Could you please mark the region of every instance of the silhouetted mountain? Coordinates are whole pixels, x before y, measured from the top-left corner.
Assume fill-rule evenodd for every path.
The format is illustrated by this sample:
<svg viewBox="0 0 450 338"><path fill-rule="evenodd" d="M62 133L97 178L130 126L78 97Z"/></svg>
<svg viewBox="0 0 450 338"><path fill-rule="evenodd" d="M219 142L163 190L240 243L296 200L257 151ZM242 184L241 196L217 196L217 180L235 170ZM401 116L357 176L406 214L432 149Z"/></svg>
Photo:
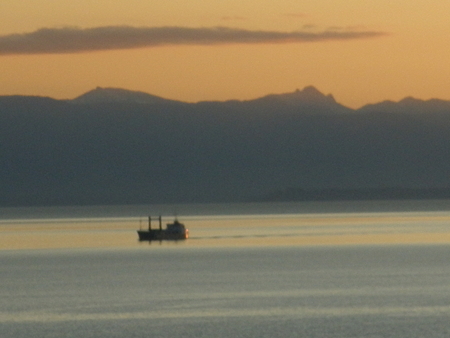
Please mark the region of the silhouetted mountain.
<svg viewBox="0 0 450 338"><path fill-rule="evenodd" d="M389 101L385 101L380 103L367 105L359 109L358 112L371 112L394 113L402 113L404 114L419 113L433 112L431 113L442 112L448 112L450 109L450 101L447 101L435 99L428 100L426 101L417 99L410 97L408 97L398 102Z"/></svg>
<svg viewBox="0 0 450 338"><path fill-rule="evenodd" d="M331 94L326 96L319 91L315 87L309 86L300 91L298 88L294 93L278 94L273 94L251 101L254 102L260 102L274 104L272 103L294 106L304 106L308 105L313 106L317 106L333 108L340 106L335 100Z"/></svg>
<svg viewBox="0 0 450 338"><path fill-rule="evenodd" d="M72 100L57 100L42 97L0 96L0 205L53 205L244 201L252 198L287 199L281 192L298 192L291 199L314 199L317 192L330 198L366 198L370 196L412 198L436 198L444 196L450 184L450 102L439 100L422 101L408 98L398 102L384 102L354 110L338 104L331 95L324 95L312 86L292 93L265 96L254 100L238 101L186 103L165 99L148 94L117 89L97 89Z"/></svg>
<svg viewBox="0 0 450 338"><path fill-rule="evenodd" d="M105 88L97 87L97 88L82 95L70 101L77 104L91 104L114 103L127 103L150 104L164 104L177 103L181 104L182 102L178 101L170 100L142 92L136 91L131 91L123 89L117 88Z"/></svg>

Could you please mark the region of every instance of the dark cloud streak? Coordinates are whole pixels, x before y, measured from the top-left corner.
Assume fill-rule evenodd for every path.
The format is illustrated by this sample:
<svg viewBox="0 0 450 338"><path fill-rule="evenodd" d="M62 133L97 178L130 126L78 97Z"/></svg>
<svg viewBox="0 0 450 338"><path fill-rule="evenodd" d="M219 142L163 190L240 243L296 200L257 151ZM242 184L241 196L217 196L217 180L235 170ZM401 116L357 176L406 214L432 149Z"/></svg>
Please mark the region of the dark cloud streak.
<svg viewBox="0 0 450 338"><path fill-rule="evenodd" d="M203 28L171 27L143 27L121 26L108 26L85 29L77 28L43 28L30 33L5 35L0 37L0 55L41 54L51 54L74 53L106 50L154 47L166 45L209 45L234 44L294 43L346 40L374 38L386 35L384 32L372 31L325 31L321 32L301 31L288 32L268 31L255 31L223 27Z"/></svg>

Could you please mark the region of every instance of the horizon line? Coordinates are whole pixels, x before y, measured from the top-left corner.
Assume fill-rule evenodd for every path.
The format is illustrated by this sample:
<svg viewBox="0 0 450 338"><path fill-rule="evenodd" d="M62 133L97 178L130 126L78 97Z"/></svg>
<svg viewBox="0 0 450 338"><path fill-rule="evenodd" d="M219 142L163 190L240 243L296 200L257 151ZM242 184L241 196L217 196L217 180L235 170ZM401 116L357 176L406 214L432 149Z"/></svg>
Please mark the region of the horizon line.
<svg viewBox="0 0 450 338"><path fill-rule="evenodd" d="M253 101L270 96L279 96L298 93L296 92L303 92L306 90L311 89L319 93L325 97L332 97L336 103L352 110L357 110L369 105L373 105L383 103L398 103L405 101L412 100L422 102L437 101L450 102L449 100L434 97L427 99L422 99L414 97L410 95L405 96L397 101L388 99L383 100L372 103L366 103L357 108L352 108L335 100L333 93L325 94L312 85L307 85L301 90L297 88L293 91L277 93L270 93L247 99L210 99L194 101L185 101L157 95L141 90L137 90L122 88L124 87L96 86L94 89L88 90L72 98L56 98L49 95L7 94L0 95L0 97L10 97L14 96L25 97L32 97L47 98L59 101L73 101L87 94L96 90L117 90L131 93L142 94L165 100L188 104L192 104L212 102L216 102L223 103L232 101L243 102Z"/></svg>

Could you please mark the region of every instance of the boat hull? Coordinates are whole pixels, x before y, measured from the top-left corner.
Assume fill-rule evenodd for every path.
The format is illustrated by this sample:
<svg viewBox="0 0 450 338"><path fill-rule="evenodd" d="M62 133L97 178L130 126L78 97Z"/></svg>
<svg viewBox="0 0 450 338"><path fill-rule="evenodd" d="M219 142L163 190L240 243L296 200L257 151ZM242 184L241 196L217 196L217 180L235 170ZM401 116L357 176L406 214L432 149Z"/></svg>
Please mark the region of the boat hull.
<svg viewBox="0 0 450 338"><path fill-rule="evenodd" d="M137 232L139 237L139 241L150 241L155 240L159 241L164 240L186 240L189 236L188 237L188 232L187 230L183 232L170 232L166 230L160 230L157 229L153 230L138 230Z"/></svg>

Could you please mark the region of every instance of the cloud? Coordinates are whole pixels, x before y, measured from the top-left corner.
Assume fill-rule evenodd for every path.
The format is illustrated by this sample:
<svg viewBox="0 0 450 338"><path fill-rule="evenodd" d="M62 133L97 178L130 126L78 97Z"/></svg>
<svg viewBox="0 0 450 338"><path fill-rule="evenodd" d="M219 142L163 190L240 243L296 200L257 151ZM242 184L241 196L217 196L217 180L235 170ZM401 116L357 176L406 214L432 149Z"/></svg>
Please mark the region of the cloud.
<svg viewBox="0 0 450 338"><path fill-rule="evenodd" d="M327 30L332 31L360 31L367 30L367 27L366 27L362 25L356 25L352 26L331 26L327 28Z"/></svg>
<svg viewBox="0 0 450 338"><path fill-rule="evenodd" d="M43 28L30 33L5 35L0 37L0 55L41 54L52 54L73 53L120 49L127 49L162 46L167 45L208 45L241 44L288 43L298 43L342 40L363 39L379 37L387 33L376 31L332 31L328 30L320 32L303 31L283 32L277 31L249 30L223 27L201 28L173 27L143 27L121 26L107 26L86 29L70 27L62 28Z"/></svg>

